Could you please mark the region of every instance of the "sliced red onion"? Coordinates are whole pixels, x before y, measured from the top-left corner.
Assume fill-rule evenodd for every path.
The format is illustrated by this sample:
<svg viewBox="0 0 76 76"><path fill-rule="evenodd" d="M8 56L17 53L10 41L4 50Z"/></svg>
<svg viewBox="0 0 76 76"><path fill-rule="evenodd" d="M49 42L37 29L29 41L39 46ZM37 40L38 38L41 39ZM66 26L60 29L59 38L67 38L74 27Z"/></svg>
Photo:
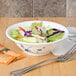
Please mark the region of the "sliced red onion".
<svg viewBox="0 0 76 76"><path fill-rule="evenodd" d="M41 35L43 34L43 30L37 26L34 27L39 31L40 31Z"/></svg>
<svg viewBox="0 0 76 76"><path fill-rule="evenodd" d="M28 37L32 35L32 31L26 31L24 34L24 36L28 36Z"/></svg>
<svg viewBox="0 0 76 76"><path fill-rule="evenodd" d="M59 33L59 31L55 31L57 32L54 32L50 35L46 36L47 38L54 35Z"/></svg>
<svg viewBox="0 0 76 76"><path fill-rule="evenodd" d="M64 33L65 32L58 29L52 29L57 32L54 32L50 35L46 36L47 38L56 34L60 33ZM48 33L48 32L49 31L45 32Z"/></svg>
<svg viewBox="0 0 76 76"><path fill-rule="evenodd" d="M48 30L46 32L48 35Z"/></svg>
<svg viewBox="0 0 76 76"><path fill-rule="evenodd" d="M40 28L41 34L42 36L43 33L42 28L41 30Z"/></svg>
<svg viewBox="0 0 76 76"><path fill-rule="evenodd" d="M60 31L59 32L63 33L65 32L58 29L53 28L55 29L52 30L56 31Z"/></svg>

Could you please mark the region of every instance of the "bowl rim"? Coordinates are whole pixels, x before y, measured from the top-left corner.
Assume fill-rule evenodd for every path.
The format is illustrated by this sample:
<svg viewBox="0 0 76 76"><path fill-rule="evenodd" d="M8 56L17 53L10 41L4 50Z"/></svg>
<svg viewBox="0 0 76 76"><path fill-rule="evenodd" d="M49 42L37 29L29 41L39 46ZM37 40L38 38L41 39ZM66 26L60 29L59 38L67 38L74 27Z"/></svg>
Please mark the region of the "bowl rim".
<svg viewBox="0 0 76 76"><path fill-rule="evenodd" d="M52 21L42 20L28 20L30 21L25 21L14 24L13 24L6 29L6 34L7 38L8 38L16 43L26 44L29 45L40 45L53 44L59 42L63 40L68 37L69 32L67 28L63 25ZM10 28L11 27L17 24L23 23L26 22L32 22L33 21L39 21L43 22L41 21L48 22L49 22L57 24L63 27L67 30L67 35L64 37L58 40L53 42L43 43L28 43L19 41L14 39L10 36L9 37L8 31Z"/></svg>

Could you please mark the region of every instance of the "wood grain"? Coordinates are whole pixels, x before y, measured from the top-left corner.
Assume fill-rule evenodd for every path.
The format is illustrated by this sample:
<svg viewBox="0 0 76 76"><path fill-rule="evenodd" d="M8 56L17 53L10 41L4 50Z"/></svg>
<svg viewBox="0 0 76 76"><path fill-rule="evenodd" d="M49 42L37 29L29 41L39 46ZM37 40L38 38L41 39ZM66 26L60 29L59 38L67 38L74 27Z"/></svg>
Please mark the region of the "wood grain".
<svg viewBox="0 0 76 76"><path fill-rule="evenodd" d="M64 62L50 62L45 64L38 68L27 73L21 76L76 76L76 60L71 60L73 61L66 62L62 63ZM65 18L59 18L55 17L57 18L0 18L0 44L2 44L11 49L18 52L23 53L23 51L16 46L15 43L10 40L6 37L5 32L7 28L8 27L13 24L24 21L35 20L46 20L61 23L59 24L67 25L65 24L66 20ZM49 54L47 55L38 57L26 55L26 56L25 58L12 63L10 65L6 65L0 64L0 76L10 76L10 72L14 70L20 69L28 66L39 62L46 59L51 58L52 58L56 57L51 54ZM75 26L76 28L76 25Z"/></svg>

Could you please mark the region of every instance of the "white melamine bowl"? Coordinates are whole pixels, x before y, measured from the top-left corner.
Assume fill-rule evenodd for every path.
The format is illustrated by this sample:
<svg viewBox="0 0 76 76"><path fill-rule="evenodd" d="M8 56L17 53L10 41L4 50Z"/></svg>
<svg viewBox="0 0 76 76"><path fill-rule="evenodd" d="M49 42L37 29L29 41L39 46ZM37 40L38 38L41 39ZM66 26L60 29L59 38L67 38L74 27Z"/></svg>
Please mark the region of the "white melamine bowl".
<svg viewBox="0 0 76 76"><path fill-rule="evenodd" d="M35 20L33 21L27 21L15 24L12 25L7 28L6 32L6 36L11 40L15 42L17 46L23 50L24 50L25 53L31 55L36 56L40 56L45 55L51 52L51 47L52 49L54 45L58 43L67 38L69 33L67 29L65 29L67 28L62 25L54 22L46 21ZM48 26L49 24L50 28L55 28L65 31L64 37L63 38L53 42L45 43L29 43L18 41L14 39L10 36L11 30L16 29L18 26L27 27L29 26L33 23L36 22L42 22L43 24L43 26Z"/></svg>

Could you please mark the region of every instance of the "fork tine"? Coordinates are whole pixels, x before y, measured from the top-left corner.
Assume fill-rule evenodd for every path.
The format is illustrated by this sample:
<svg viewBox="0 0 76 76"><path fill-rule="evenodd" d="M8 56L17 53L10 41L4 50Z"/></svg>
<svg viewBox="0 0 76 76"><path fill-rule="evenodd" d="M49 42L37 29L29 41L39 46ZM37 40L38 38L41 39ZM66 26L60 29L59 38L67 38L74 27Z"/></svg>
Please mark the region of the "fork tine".
<svg viewBox="0 0 76 76"><path fill-rule="evenodd" d="M69 60L75 55L76 55L76 44L63 56L64 59Z"/></svg>
<svg viewBox="0 0 76 76"><path fill-rule="evenodd" d="M76 49L73 49L73 51L65 57L64 58L68 60L71 59L75 54L76 56Z"/></svg>
<svg viewBox="0 0 76 76"><path fill-rule="evenodd" d="M76 48L76 44L74 45L73 46L65 55L61 56L64 57L64 58L71 54Z"/></svg>

